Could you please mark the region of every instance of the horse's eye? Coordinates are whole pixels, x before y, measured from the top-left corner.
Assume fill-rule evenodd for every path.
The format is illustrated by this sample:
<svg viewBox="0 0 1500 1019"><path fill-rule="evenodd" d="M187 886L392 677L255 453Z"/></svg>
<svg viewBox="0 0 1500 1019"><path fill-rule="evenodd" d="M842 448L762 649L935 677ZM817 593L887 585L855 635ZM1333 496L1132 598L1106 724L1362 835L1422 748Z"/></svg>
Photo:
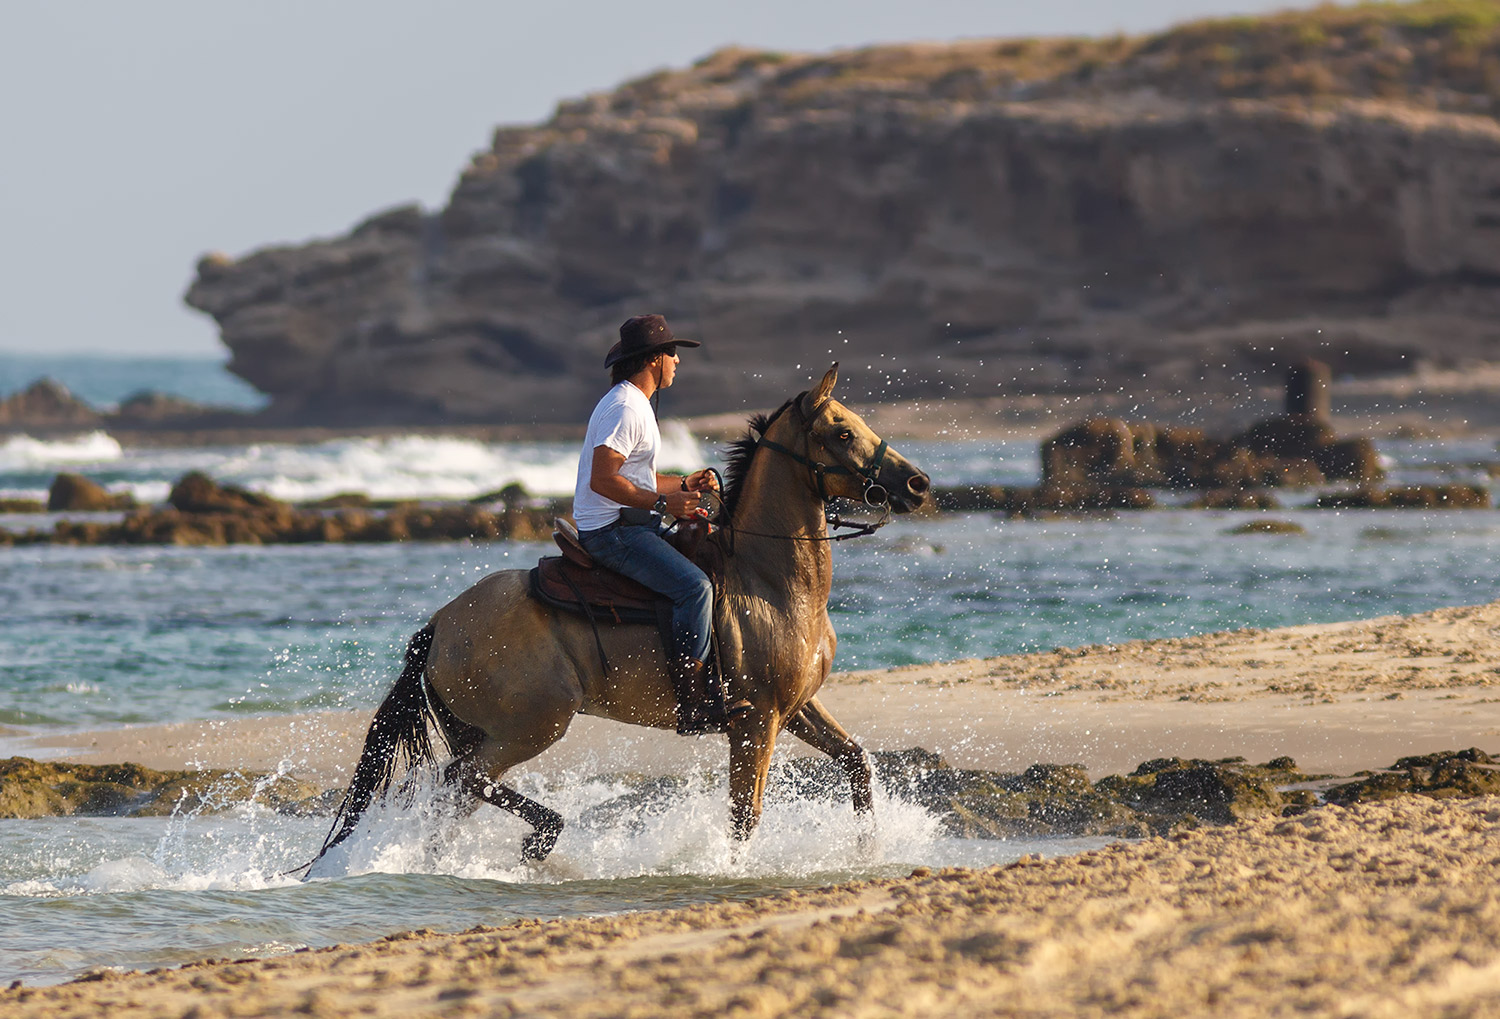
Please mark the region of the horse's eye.
<svg viewBox="0 0 1500 1019"><path fill-rule="evenodd" d="M837 436L840 441L847 442L852 439L852 432L848 430L844 430L839 432Z"/></svg>

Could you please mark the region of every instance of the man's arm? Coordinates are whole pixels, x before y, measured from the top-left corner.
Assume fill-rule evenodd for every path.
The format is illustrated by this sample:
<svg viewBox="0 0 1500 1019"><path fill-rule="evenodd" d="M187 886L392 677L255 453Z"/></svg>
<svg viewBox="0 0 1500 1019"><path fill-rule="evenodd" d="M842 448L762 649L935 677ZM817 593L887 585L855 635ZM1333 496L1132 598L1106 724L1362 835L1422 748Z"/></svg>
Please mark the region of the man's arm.
<svg viewBox="0 0 1500 1019"><path fill-rule="evenodd" d="M625 455L607 446L601 445L594 448L590 476L590 488L600 496L625 506L649 509L654 506L659 496L666 498L667 512L676 517L690 516L697 508L701 497L694 491L682 491L678 477L657 475L659 491L651 491L636 485L620 473L626 459Z"/></svg>

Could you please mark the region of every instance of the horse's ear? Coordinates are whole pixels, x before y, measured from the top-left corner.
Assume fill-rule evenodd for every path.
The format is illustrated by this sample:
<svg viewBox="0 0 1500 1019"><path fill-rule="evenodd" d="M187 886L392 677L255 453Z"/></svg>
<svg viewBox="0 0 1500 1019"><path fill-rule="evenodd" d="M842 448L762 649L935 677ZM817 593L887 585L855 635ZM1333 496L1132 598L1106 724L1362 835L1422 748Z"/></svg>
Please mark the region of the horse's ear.
<svg viewBox="0 0 1500 1019"><path fill-rule="evenodd" d="M805 417L809 420L816 415L824 404L831 398L837 379L838 363L834 362L823 378L818 386L804 397L804 404L802 408Z"/></svg>

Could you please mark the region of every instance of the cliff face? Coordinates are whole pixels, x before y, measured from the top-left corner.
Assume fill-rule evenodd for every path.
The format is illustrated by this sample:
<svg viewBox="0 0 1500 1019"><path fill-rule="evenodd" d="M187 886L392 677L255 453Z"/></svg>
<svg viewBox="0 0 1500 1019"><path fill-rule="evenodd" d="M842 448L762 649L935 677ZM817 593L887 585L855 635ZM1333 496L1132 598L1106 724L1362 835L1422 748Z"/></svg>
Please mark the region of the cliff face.
<svg viewBox="0 0 1500 1019"><path fill-rule="evenodd" d="M676 414L777 402L833 358L843 359L857 399L1140 384L1192 387L1316 354L1344 373L1500 358L1500 131L1479 91L1410 85L1444 78L1410 26L1377 40L1355 20L1317 96L1289 98L1279 79L1230 67L1215 78L1176 52L1167 64L1153 41L994 43L889 48L816 58L724 51L683 72L665 73L563 106L546 125L498 130L492 149L475 157L440 213L393 209L330 241L203 261L186 301L217 319L237 373L274 397L272 415L307 421L451 420L554 421L585 417L606 377L600 364L618 323L631 313L662 311L680 334L705 341L668 401ZM1392 100L1361 99L1363 69L1399 43L1409 86Z"/></svg>

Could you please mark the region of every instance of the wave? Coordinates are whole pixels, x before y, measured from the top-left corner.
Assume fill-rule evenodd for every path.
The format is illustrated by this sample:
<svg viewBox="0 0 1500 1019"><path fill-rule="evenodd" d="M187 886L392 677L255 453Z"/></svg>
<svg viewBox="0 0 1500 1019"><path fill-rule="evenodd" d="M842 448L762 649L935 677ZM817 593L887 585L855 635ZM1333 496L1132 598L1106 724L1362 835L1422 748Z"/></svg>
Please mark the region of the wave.
<svg viewBox="0 0 1500 1019"><path fill-rule="evenodd" d="M563 495L573 492L580 448L574 443L488 443L466 438L409 435L385 438L347 438L311 445L254 445L230 450L209 472L218 478L288 501L309 501L346 492L361 492L378 499L468 499L518 483L535 495ZM704 465L704 452L683 423L667 421L662 428L663 442L657 465L664 470L689 470ZM140 482L141 495L156 494Z"/></svg>
<svg viewBox="0 0 1500 1019"><path fill-rule="evenodd" d="M44 440L25 435L17 435L0 442L0 472L21 472L56 466L80 466L92 464L109 464L122 459L124 452L119 442L105 432L96 431L86 435L61 439Z"/></svg>
<svg viewBox="0 0 1500 1019"><path fill-rule="evenodd" d="M219 480L289 501L309 501L357 491L376 499L471 499L517 482L534 495L569 495L574 489L580 446L570 442L489 443L469 438L414 435L377 438L351 437L304 445L273 443L230 446L122 450L117 440L102 432L64 440L42 440L20 435L0 443L0 492L12 497L45 498L45 488L38 487L50 471L65 467L83 470L115 492L129 492L139 503L160 503L167 498L172 482L191 471L202 471ZM658 465L663 470L693 470L709 462L705 452L683 422L664 421Z"/></svg>

